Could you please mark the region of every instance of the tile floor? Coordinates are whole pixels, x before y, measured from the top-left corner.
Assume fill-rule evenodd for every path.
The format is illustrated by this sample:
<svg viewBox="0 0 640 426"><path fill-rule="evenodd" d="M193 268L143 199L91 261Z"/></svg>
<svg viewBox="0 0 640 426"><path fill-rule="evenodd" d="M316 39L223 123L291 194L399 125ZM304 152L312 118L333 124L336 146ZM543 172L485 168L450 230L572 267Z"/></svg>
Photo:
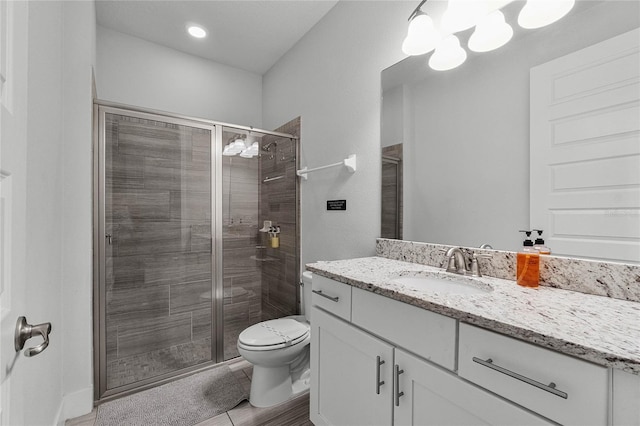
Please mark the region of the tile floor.
<svg viewBox="0 0 640 426"><path fill-rule="evenodd" d="M243 402L231 410L197 424L196 426L314 426L309 419L309 393L306 392L282 404L273 407L263 408L257 408L250 405L248 401ZM244 360L238 359L227 362L230 368L249 392L252 369L251 364ZM94 409L90 414L67 420L64 426L94 426L98 410Z"/></svg>

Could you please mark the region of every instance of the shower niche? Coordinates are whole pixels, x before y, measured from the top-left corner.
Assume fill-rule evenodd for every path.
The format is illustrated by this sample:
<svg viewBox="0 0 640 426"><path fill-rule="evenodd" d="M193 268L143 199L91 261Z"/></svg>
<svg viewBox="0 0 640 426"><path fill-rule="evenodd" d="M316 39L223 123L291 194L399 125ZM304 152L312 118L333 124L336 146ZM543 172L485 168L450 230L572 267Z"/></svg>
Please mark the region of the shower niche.
<svg viewBox="0 0 640 426"><path fill-rule="evenodd" d="M299 189L296 174L298 152L299 118L273 132L99 102L95 105L94 196L94 338L95 399L100 400L157 384L238 356L236 344L238 334L249 325L265 320L298 313L299 229ZM266 219L280 227L279 247L271 247L269 233L260 231Z"/></svg>

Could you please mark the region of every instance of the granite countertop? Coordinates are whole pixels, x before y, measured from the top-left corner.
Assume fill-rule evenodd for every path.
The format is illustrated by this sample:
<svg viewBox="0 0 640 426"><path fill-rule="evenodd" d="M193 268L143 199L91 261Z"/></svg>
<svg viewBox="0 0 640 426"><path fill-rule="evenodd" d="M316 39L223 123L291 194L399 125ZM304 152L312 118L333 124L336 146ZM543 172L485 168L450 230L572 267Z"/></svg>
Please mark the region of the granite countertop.
<svg viewBox="0 0 640 426"><path fill-rule="evenodd" d="M535 289L518 286L514 281L488 277L476 278L461 277L433 267L379 257L369 257L346 260L317 262L306 265L307 269L319 275L453 318L605 366L640 375L640 303L541 286ZM494 290L478 294L449 294L417 289L406 285L391 282L395 277L404 276L435 275L452 280L461 279L475 282L478 287L490 287Z"/></svg>

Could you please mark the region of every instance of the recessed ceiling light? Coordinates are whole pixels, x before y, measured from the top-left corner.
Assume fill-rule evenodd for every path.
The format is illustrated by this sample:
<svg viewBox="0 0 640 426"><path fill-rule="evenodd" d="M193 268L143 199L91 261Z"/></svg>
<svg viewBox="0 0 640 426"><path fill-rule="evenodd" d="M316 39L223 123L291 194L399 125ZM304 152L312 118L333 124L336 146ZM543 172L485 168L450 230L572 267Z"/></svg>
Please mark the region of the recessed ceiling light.
<svg viewBox="0 0 640 426"><path fill-rule="evenodd" d="M199 26L195 25L190 25L187 29L188 33L192 36L196 38L202 38L206 37L207 33L205 29Z"/></svg>

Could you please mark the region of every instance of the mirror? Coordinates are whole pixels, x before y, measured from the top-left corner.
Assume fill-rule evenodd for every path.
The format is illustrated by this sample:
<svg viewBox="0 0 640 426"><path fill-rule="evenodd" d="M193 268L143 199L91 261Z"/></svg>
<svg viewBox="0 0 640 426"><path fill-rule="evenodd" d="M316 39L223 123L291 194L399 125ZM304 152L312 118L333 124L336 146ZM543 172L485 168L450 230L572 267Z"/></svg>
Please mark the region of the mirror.
<svg viewBox="0 0 640 426"><path fill-rule="evenodd" d="M467 51L469 57L459 68L443 72L431 70L426 63L430 54L407 58L382 72L381 146L383 151L401 143L403 156L403 174L401 215L402 239L474 247L489 244L495 249L516 251L523 244L519 229L530 229L529 121L530 113L529 73L531 68L608 39L640 26L639 2L617 1L577 1L573 10L558 22L537 30L525 30L517 26L517 16L525 2L517 1L502 7L507 22L515 29L513 39L504 46L494 51L481 54ZM421 8L438 23L447 2L430 0ZM457 33L464 48L473 29Z"/></svg>

